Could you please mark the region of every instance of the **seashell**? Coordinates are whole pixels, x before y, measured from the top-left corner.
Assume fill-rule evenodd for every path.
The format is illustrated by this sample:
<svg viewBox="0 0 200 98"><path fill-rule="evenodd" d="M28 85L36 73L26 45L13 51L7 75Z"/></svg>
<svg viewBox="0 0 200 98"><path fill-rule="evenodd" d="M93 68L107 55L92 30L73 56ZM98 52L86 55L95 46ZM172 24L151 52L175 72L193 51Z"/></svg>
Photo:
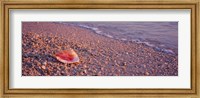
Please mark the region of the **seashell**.
<svg viewBox="0 0 200 98"><path fill-rule="evenodd" d="M77 54L74 50L70 48L71 49L64 50L60 52L55 54L56 59L63 63L71 64L72 63L78 63L79 62L79 58Z"/></svg>

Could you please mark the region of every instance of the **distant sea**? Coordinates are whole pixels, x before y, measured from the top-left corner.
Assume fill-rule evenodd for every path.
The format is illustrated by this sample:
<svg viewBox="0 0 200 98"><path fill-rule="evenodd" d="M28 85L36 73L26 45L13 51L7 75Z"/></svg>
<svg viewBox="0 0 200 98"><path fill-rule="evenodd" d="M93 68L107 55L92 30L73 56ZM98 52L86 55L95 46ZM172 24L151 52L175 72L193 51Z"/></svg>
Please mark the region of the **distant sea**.
<svg viewBox="0 0 200 98"><path fill-rule="evenodd" d="M94 33L110 38L111 38L122 41L127 41L131 42L142 43L150 47L152 47L157 51L158 51L174 55L178 55L178 22L60 22L60 23L68 25L73 25L77 26L94 31Z"/></svg>

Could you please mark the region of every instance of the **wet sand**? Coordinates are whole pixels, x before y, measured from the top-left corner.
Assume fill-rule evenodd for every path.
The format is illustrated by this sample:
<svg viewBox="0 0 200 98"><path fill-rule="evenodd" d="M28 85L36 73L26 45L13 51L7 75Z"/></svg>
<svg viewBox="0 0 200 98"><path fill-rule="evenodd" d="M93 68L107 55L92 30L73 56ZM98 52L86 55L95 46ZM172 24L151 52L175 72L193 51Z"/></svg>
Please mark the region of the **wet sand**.
<svg viewBox="0 0 200 98"><path fill-rule="evenodd" d="M167 54L156 50L146 45L127 41L122 41L113 39L96 34L92 31L88 29L79 27L78 26L59 24L61 23L43 22L24 22L22 25L22 59L22 75L25 76L178 76L178 55ZM55 59L54 54L60 51L64 50L70 48L74 49L78 55L80 59L80 63L76 64L64 64Z"/></svg>

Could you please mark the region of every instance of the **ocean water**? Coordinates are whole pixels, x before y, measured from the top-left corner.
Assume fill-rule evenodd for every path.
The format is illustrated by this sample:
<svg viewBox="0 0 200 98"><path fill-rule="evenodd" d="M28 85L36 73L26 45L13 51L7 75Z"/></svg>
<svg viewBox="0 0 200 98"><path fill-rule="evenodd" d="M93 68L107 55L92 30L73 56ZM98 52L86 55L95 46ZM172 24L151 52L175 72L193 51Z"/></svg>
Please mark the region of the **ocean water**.
<svg viewBox="0 0 200 98"><path fill-rule="evenodd" d="M71 25L75 25L83 28L92 30L95 33L106 37L111 38L122 41L126 41L133 42L142 43L150 47L152 47L157 51L158 51L174 55L178 55L178 22L61 22L64 24Z"/></svg>

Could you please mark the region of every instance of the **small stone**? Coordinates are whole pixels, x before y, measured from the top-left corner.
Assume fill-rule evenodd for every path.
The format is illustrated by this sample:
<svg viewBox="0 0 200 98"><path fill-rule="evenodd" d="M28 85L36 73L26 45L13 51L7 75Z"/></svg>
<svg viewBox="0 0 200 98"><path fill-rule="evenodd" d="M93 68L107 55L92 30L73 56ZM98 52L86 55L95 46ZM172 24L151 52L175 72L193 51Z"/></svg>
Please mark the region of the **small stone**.
<svg viewBox="0 0 200 98"><path fill-rule="evenodd" d="M146 65L144 63L143 67L146 68Z"/></svg>
<svg viewBox="0 0 200 98"><path fill-rule="evenodd" d="M46 61L41 64L45 65L47 64L47 63Z"/></svg>
<svg viewBox="0 0 200 98"><path fill-rule="evenodd" d="M42 69L46 69L46 68L43 64Z"/></svg>
<svg viewBox="0 0 200 98"><path fill-rule="evenodd" d="M62 71L60 72L63 74L66 72Z"/></svg>
<svg viewBox="0 0 200 98"><path fill-rule="evenodd" d="M83 68L87 68L87 65L85 64L84 63Z"/></svg>
<svg viewBox="0 0 200 98"><path fill-rule="evenodd" d="M86 74L87 72L87 70L82 71Z"/></svg>
<svg viewBox="0 0 200 98"><path fill-rule="evenodd" d="M149 72L147 72L144 74L148 76L149 74Z"/></svg>
<svg viewBox="0 0 200 98"><path fill-rule="evenodd" d="M125 62L123 62L123 66L126 66L128 64Z"/></svg>

